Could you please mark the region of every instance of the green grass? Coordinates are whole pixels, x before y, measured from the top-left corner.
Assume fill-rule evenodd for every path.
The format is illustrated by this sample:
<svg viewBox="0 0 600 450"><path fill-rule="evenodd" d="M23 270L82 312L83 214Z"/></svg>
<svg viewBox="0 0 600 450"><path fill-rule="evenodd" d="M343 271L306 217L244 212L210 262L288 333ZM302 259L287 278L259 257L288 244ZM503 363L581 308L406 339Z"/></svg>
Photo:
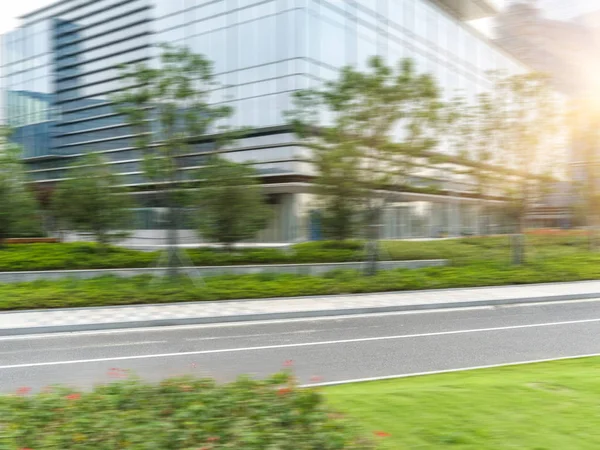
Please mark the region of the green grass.
<svg viewBox="0 0 600 450"><path fill-rule="evenodd" d="M493 450L497 449L542 450L566 449L593 450L600 448L600 430L597 425L600 414L600 358L588 358L572 360L456 373L340 386L324 389L331 406L338 411L344 411L351 420L362 424L365 433L372 435L374 431L383 431L391 435L378 439L381 450L436 449L454 449Z"/></svg>
<svg viewBox="0 0 600 450"><path fill-rule="evenodd" d="M445 288L470 287L600 279L600 254L584 256L574 255L542 259L517 267L494 262L410 270L406 269L383 271L372 277L367 277L355 271L336 271L322 277L285 274L225 275L205 278L203 283L194 284L191 280L184 278L170 282L154 280L149 276L126 278L106 276L88 280L67 279L55 281L40 281L10 284L0 284L0 310L89 306L97 306L252 298L286 297L312 295L343 294Z"/></svg>
<svg viewBox="0 0 600 450"><path fill-rule="evenodd" d="M129 268L142 268L151 266L160 258L160 252L146 252L116 247L109 247L103 250L93 243L69 243L45 244L12 244L0 248L0 271L74 270L85 269ZM241 249L234 252L228 252L218 249L193 249L185 251L196 266L210 266L264 264L282 264L357 261L364 260L364 244L355 241L341 243L331 242L312 242L294 245L288 250L270 248L256 249Z"/></svg>
<svg viewBox="0 0 600 450"><path fill-rule="evenodd" d="M408 260L413 259L449 259L450 266L408 270L394 270L382 272L373 277L366 277L355 271L337 271L322 277L283 274L227 275L206 278L204 285L195 285L188 279L179 280L175 283L152 284L150 277L145 276L129 279L106 277L90 280L39 281L15 284L0 284L0 310L88 306L97 306L194 301L378 292L393 291L575 281L600 279L600 253L588 252L584 238L536 236L528 239L527 263L517 267L510 264L510 250L508 237L475 238L425 242L390 242L382 244L382 256L386 259ZM95 246L88 244L77 244L54 247L50 244L35 244L27 247L12 246L0 251L0 270L8 266L15 270L32 270L32 267L43 268L129 267L148 267L158 255L113 248L103 255L98 253ZM196 265L236 263L270 263L355 261L362 260L362 244L354 243L310 243L296 245L289 253L274 249L242 251L231 254L213 250L195 250L189 253Z"/></svg>
<svg viewBox="0 0 600 450"><path fill-rule="evenodd" d="M102 253L94 243L69 243L65 244L24 244L8 245L0 249L0 271L70 270L79 269L149 267L159 259L159 252L144 252L116 247L111 247ZM218 249L195 249L185 251L196 266L215 266L249 264L278 264L364 261L364 244L358 241L345 242L311 242L294 245L289 250L273 249L244 249L229 253ZM510 260L509 237L487 237L418 242L410 241L395 241L383 242L381 246L381 259L402 260L447 259L454 265L508 265ZM587 258L593 256L587 251L584 237L529 236L528 241L528 257L530 262L542 261L550 258L573 257Z"/></svg>

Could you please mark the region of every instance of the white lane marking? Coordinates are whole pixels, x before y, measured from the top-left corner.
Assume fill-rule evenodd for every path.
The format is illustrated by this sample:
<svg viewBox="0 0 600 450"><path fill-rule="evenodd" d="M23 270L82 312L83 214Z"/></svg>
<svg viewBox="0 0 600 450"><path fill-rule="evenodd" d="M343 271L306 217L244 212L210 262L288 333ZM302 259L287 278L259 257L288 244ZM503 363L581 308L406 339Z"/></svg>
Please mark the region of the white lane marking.
<svg viewBox="0 0 600 450"><path fill-rule="evenodd" d="M478 306L474 307L443 308L437 309L359 314L343 314L335 316L311 317L301 318L235 322L223 322L204 324L181 325L150 327L131 328L108 330L100 330L69 332L42 333L12 336L0 336L0 341L13 340L25 340L59 338L69 338L83 336L89 336L134 333L141 333L154 332L159 333L177 331L219 328L245 327L302 322L341 321L377 317L442 313L449 313L462 311L483 310L491 310L495 308L491 306Z"/></svg>
<svg viewBox="0 0 600 450"><path fill-rule="evenodd" d="M507 367L543 363L557 361L570 360L595 357L600 356L600 353L592 353L590 354L583 354L579 355L532 360L476 366L469 366L460 368L421 372L415 372L411 373L385 376L351 379L338 381L314 383L305 384L299 386L304 388L317 387L323 387L340 385L357 383L381 381L422 376L477 370Z"/></svg>
<svg viewBox="0 0 600 450"><path fill-rule="evenodd" d="M220 328L245 327L301 322L338 321L352 320L366 318L407 315L442 314L467 311L488 310L511 308L525 308L556 305L600 302L600 298L595 299L585 299L529 303L491 306L481 306L446 308L405 311L385 312L361 314L342 314L335 316L312 317L288 319L265 320L236 322L223 322L208 324L199 324L134 328L107 330L99 330L72 332L43 333L13 336L0 336L0 341L63 338L86 336L121 334L127 333L166 332L185 330Z"/></svg>
<svg viewBox="0 0 600 450"><path fill-rule="evenodd" d="M250 334L240 335L233 335L219 336L209 337L187 338L183 339L186 341L203 341L220 340L235 339L244 338L263 337L267 336L273 338L282 335L305 334L316 333L314 332L323 331L338 330L343 328L329 328L326 330L302 330L287 332L265 333Z"/></svg>
<svg viewBox="0 0 600 450"><path fill-rule="evenodd" d="M571 325L586 323L595 323L600 322L600 318L590 319L512 326L484 328L427 333L376 337L312 342L249 347L220 349L170 353L116 357L108 357L104 358L75 360L9 365L0 366L0 370L7 369L24 368L101 362L173 357L212 354L241 352L304 347L334 345L354 343L393 340L426 337L442 336L486 332L501 331L534 328Z"/></svg>
<svg viewBox="0 0 600 450"><path fill-rule="evenodd" d="M8 351L1 351L0 355L13 354L27 352L33 352L66 351L70 351L88 349L96 349L107 348L122 347L133 346L150 345L157 344L168 343L168 341L147 341L143 342L120 343L108 344L101 344L85 346L69 347L47 347L41 348L29 347L25 349L14 350Z"/></svg>

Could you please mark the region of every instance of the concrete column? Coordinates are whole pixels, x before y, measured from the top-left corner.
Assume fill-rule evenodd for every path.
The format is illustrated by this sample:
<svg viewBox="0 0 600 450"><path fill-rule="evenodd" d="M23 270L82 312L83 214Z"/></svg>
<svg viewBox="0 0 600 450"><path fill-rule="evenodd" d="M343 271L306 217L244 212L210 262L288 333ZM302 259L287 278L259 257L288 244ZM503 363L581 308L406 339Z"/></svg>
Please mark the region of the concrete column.
<svg viewBox="0 0 600 450"><path fill-rule="evenodd" d="M434 217L435 207L435 203L431 202L428 204L427 213L426 238L430 238L434 237L434 232L435 224Z"/></svg>
<svg viewBox="0 0 600 450"><path fill-rule="evenodd" d="M452 198L450 205L450 218L449 216L450 224L450 236L455 237L459 237L462 229L461 218L460 204L458 199Z"/></svg>
<svg viewBox="0 0 600 450"><path fill-rule="evenodd" d="M282 194L282 202L281 237L283 242L292 242L296 240L298 219L297 202L296 194Z"/></svg>

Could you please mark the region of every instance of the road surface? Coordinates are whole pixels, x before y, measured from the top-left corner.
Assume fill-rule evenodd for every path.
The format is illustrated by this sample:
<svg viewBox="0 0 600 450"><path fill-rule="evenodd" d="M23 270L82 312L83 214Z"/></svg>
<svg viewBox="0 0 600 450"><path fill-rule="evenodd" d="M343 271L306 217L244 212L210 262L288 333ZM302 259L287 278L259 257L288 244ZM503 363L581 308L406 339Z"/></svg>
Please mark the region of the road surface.
<svg viewBox="0 0 600 450"><path fill-rule="evenodd" d="M0 391L6 393L25 386L38 390L45 386L58 383L86 389L95 384L110 381L118 373L111 369L128 369L146 380L155 381L165 377L188 374L213 377L221 381L229 381L241 374L263 376L278 371L286 360L291 360L301 383L314 381L333 382L401 375L594 354L600 354L600 300L521 306L475 308L412 313L397 313L317 319L305 319L251 323L158 328L28 336L0 338Z"/></svg>

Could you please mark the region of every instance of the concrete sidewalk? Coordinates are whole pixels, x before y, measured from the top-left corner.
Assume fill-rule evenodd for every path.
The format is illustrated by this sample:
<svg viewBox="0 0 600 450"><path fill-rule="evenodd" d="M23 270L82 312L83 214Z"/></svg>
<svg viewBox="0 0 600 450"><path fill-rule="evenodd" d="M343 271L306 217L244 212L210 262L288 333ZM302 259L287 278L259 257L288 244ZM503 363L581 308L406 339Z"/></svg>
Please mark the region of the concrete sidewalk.
<svg viewBox="0 0 600 450"><path fill-rule="evenodd" d="M259 300L244 300L145 305L117 307L100 307L25 311L0 313L0 336L42 333L178 325L313 317L448 308L515 304L600 298L600 281L581 282L458 289L451 289L348 295L283 298Z"/></svg>

